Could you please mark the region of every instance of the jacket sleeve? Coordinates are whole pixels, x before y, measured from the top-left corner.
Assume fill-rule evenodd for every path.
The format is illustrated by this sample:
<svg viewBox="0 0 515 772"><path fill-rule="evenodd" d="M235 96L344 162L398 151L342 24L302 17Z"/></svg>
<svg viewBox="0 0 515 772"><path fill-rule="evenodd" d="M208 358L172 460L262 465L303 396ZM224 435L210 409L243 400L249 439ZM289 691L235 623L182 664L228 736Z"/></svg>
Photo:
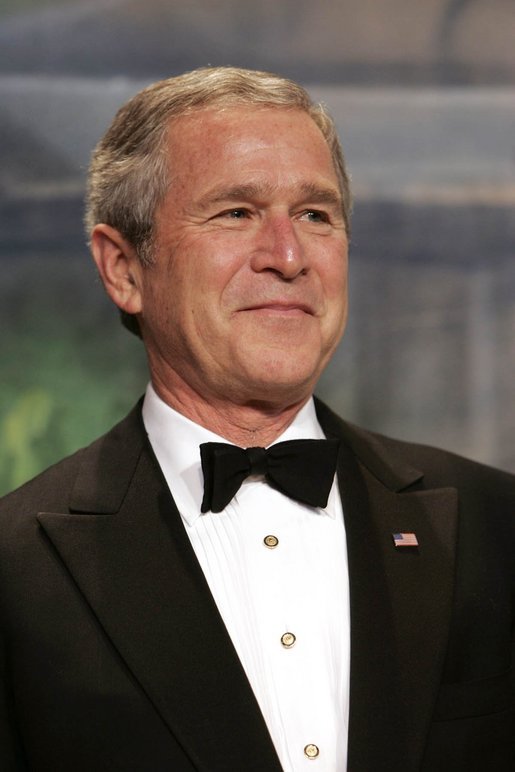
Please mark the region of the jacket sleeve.
<svg viewBox="0 0 515 772"><path fill-rule="evenodd" d="M21 772L28 769L23 754L14 716L14 708L8 668L8 660L3 631L0 628L0 771L5 772Z"/></svg>

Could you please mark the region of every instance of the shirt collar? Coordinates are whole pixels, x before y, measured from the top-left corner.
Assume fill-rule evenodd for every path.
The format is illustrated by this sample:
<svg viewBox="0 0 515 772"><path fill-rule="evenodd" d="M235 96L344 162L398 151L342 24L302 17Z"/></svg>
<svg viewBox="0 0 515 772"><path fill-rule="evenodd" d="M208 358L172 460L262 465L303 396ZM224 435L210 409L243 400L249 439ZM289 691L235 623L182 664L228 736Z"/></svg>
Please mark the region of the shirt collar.
<svg viewBox="0 0 515 772"><path fill-rule="evenodd" d="M226 438L222 437L195 423L168 405L158 396L150 382L145 394L142 412L144 425L154 452L180 513L189 526L200 516L200 509L203 496L203 476L201 467L199 445L205 442L227 442ZM317 418L312 397L301 409L292 422L275 442L297 439L324 439L325 437Z"/></svg>

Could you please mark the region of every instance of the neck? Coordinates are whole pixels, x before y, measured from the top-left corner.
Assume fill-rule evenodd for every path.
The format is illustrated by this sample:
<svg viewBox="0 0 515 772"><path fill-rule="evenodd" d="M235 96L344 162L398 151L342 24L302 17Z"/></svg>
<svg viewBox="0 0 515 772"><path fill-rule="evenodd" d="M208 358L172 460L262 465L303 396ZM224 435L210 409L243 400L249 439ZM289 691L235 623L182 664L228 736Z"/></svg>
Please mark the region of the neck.
<svg viewBox="0 0 515 772"><path fill-rule="evenodd" d="M308 400L310 395L292 404L276 404L265 401L257 401L244 404L236 404L216 398L209 402L198 395L170 389L155 376L152 381L155 391L165 403L189 419L224 438L229 442L242 447L266 447L276 440L292 422L297 414Z"/></svg>

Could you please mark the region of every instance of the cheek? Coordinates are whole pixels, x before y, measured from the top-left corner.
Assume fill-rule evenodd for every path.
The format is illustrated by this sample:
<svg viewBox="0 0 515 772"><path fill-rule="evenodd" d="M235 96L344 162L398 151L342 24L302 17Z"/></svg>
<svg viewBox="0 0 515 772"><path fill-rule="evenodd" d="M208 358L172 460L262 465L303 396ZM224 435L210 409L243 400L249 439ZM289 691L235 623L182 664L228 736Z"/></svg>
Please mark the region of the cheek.
<svg viewBox="0 0 515 772"><path fill-rule="evenodd" d="M346 255L339 254L337 255L327 255L326 260L320 263L320 268L319 273L323 285L326 298L331 302L338 303L345 303L347 292L348 267Z"/></svg>
<svg viewBox="0 0 515 772"><path fill-rule="evenodd" d="M248 252L240 237L236 234L226 235L215 230L197 239L191 240L186 251L182 254L181 259L185 261L181 268L179 279L179 284L185 296L189 296L191 302L201 305L205 303L212 305L217 303L234 283L240 273Z"/></svg>

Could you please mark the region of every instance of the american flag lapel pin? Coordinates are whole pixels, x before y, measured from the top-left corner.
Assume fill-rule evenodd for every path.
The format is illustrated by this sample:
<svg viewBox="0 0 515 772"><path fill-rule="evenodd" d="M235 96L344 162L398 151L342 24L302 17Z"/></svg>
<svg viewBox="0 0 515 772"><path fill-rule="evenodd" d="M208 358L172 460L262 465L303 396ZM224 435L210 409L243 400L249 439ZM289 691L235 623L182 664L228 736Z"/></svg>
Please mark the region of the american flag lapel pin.
<svg viewBox="0 0 515 772"><path fill-rule="evenodd" d="M392 534L394 545L396 548L413 547L418 547L419 545L418 540L415 533L411 532L397 532Z"/></svg>

